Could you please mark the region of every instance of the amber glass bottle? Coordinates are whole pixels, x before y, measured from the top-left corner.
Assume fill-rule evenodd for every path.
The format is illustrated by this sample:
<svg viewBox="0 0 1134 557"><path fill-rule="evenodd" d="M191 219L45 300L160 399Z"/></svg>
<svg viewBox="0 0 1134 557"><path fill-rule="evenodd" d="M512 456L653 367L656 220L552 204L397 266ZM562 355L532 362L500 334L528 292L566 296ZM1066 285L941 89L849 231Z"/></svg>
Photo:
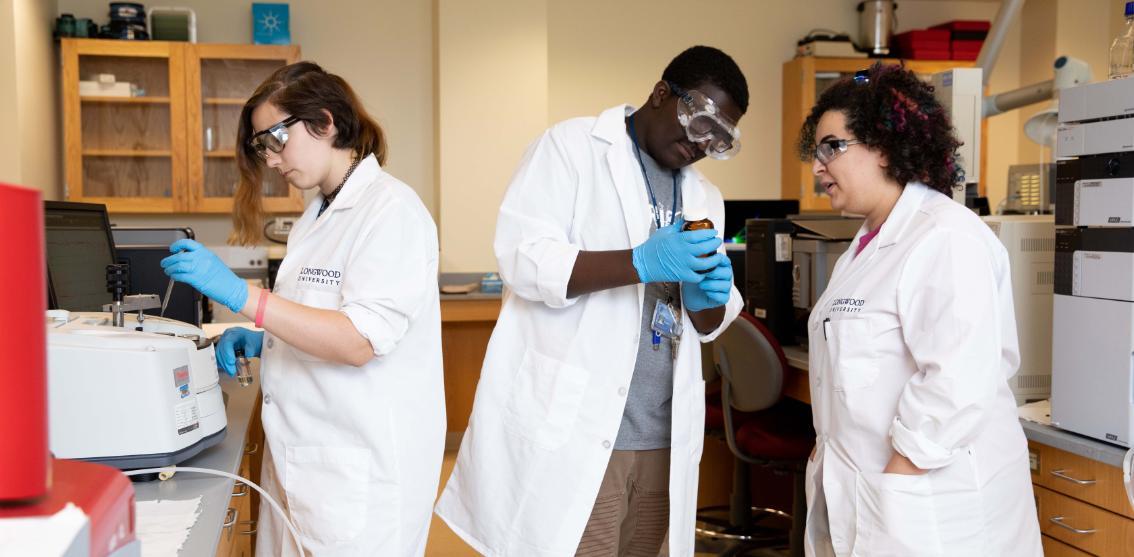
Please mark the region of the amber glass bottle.
<svg viewBox="0 0 1134 557"><path fill-rule="evenodd" d="M683 231L710 229L715 228L711 220L708 218L707 211L703 206L692 206L684 210L683 217L685 221L682 227ZM699 257L709 257L714 254L710 253ZM709 270L698 272L702 274L709 272Z"/></svg>

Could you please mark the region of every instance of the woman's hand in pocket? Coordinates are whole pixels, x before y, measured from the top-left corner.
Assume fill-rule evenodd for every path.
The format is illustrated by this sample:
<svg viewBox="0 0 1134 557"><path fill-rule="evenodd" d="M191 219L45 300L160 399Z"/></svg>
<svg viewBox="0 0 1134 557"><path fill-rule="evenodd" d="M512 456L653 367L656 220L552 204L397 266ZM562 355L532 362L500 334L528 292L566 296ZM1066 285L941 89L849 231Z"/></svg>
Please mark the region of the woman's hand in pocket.
<svg viewBox="0 0 1134 557"><path fill-rule="evenodd" d="M891 457L883 472L887 474L920 475L927 473L928 470L918 468L906 457L895 451Z"/></svg>

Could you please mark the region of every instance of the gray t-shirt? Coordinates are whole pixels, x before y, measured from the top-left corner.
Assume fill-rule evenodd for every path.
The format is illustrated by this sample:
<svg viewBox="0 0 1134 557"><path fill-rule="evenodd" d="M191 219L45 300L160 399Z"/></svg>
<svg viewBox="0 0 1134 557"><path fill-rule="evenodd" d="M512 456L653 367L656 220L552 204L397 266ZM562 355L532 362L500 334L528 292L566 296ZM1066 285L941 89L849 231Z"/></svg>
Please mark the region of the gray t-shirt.
<svg viewBox="0 0 1134 557"><path fill-rule="evenodd" d="M645 286L645 293L637 357L624 411L614 448L620 450L652 450L670 447L671 437L673 374L672 345L670 340L663 337L656 351L653 347L651 324L656 303L671 298L676 311L680 312L680 283L650 283ZM674 171L660 167L643 149L641 156L661 216L663 227L672 223L681 215L680 182L678 177L677 204L674 203ZM650 211L651 233L655 230L653 207L646 207Z"/></svg>

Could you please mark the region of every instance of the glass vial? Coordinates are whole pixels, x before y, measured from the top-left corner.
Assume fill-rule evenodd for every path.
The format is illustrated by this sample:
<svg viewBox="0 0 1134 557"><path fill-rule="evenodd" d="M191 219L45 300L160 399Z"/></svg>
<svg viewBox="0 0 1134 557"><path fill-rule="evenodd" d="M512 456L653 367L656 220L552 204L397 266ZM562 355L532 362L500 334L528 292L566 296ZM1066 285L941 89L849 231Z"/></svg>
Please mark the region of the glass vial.
<svg viewBox="0 0 1134 557"><path fill-rule="evenodd" d="M253 378L248 359L247 359L242 348L235 349L236 363L236 378L239 384L243 387L247 387L253 383Z"/></svg>

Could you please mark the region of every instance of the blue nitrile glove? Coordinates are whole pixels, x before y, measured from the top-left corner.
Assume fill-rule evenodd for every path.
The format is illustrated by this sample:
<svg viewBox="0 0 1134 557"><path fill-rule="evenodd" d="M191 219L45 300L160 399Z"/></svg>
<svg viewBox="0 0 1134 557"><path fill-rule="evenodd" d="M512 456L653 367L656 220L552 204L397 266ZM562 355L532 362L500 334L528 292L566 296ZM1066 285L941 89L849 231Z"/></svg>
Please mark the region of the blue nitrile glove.
<svg viewBox="0 0 1134 557"><path fill-rule="evenodd" d="M219 367L232 377L236 375L236 362L235 349L242 348L246 358L259 357L261 353L264 333L241 328L226 329L215 346L216 357Z"/></svg>
<svg viewBox="0 0 1134 557"><path fill-rule="evenodd" d="M699 256L715 252L722 243L717 236L717 231L711 229L688 231L680 231L681 224L677 223L657 230L644 242L632 250L632 261L641 282L645 283L658 282L700 282L703 277L698 271L707 271L718 263L712 258L700 258Z"/></svg>
<svg viewBox="0 0 1134 557"><path fill-rule="evenodd" d="M175 242L169 248L174 254L162 260L161 265L166 274L177 281L187 283L209 298L226 306L234 312L239 312L244 306L248 297L248 285L225 266L217 256L198 242L188 239L183 239Z"/></svg>
<svg viewBox="0 0 1134 557"><path fill-rule="evenodd" d="M683 303L687 311L696 312L721 306L728 302L733 284L733 272L730 260L726 254L717 253L706 260L713 260L717 267L704 275L702 280L698 283L682 282L682 295Z"/></svg>

